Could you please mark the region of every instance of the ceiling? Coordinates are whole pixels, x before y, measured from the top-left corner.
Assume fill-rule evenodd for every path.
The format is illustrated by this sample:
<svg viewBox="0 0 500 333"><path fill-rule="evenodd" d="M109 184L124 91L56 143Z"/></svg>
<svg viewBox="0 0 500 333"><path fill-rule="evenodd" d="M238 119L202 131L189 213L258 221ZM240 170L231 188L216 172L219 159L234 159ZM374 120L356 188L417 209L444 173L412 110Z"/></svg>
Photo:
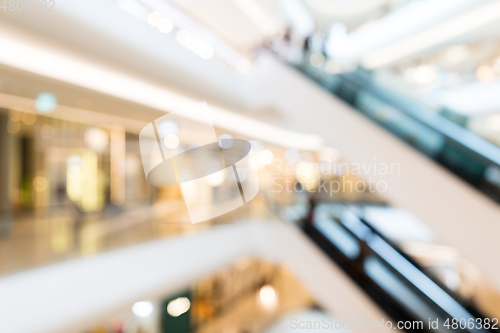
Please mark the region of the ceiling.
<svg viewBox="0 0 500 333"><path fill-rule="evenodd" d="M59 0L55 12L49 13L0 12L0 18L4 25L0 29L9 30L13 27L26 34L38 38L46 47L63 48L107 68L114 69L131 74L170 90L230 108L236 112L249 113L256 118L269 123L300 128L297 124L287 124L284 118L256 94L253 78L260 70L256 63L250 71L239 72L237 63L232 63L217 53L219 49L237 58L252 60L256 50L272 38L282 36L292 23L284 8L292 2L301 3L303 12L314 21L316 31L326 33L332 24L342 22L347 28L347 43L351 46L349 55L363 62L371 54L391 49L438 25L470 12L485 5L498 3L498 0L137 0ZM491 24L481 26L407 54L379 67L381 71L391 71L402 80L406 70L424 64L438 64L447 48L463 44L473 50L468 58L458 66L450 67L453 73L460 70L472 77L477 67L486 61L493 62L497 53L497 48L487 47L489 42L498 40L500 33L500 19L491 19ZM212 39L216 46L216 56L209 60L202 59L176 41L177 30L168 34L163 34L147 23L147 16L153 8L167 8L172 13L179 12L171 19L182 20L186 26L195 27ZM411 86L414 91L419 92L421 87ZM485 105L483 109L494 110L490 105Z"/></svg>
<svg viewBox="0 0 500 333"><path fill-rule="evenodd" d="M20 106L32 109L34 99L39 91L51 91L57 94L61 106L68 107L59 115L63 118L75 112L85 110L120 118L129 125L132 132L136 132L141 123L155 118L158 114L175 110L180 104L207 100L213 111L215 126L229 131L233 130L243 136L262 140L279 146L289 140L305 148L316 147L320 140L317 136L300 133L300 126L290 126L276 110L254 96L253 74L242 75L216 59L205 60L180 45L173 34L163 34L153 27L121 10L115 1L87 0L60 0L56 13L5 13L0 10L0 40L5 49L0 55L0 89L4 103L8 96L18 96L9 107ZM277 133L273 141L271 135L265 135L270 131ZM94 119L84 119L84 123L95 123ZM93 12L95 8L101 8L98 13ZM99 122L107 122L101 116Z"/></svg>
<svg viewBox="0 0 500 333"><path fill-rule="evenodd" d="M238 51L244 54L251 54L255 48L264 43L270 36L283 34L286 29L287 23L279 8L278 0L212 0L208 1L204 0L169 0L168 2L177 9L181 11L199 24L217 34L220 38Z"/></svg>

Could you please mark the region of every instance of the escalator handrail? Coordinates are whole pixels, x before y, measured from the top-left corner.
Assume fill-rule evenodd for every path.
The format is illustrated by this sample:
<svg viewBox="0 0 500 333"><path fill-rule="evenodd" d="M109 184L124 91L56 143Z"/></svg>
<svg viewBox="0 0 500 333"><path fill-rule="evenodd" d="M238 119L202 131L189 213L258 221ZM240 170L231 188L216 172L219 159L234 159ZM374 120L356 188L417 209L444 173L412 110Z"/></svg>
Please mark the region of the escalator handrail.
<svg viewBox="0 0 500 333"><path fill-rule="evenodd" d="M430 111L423 106L413 103L409 103L406 99L388 91L380 86L356 73L342 74L341 78L352 82L379 98L396 107L397 109L426 126L436 131L448 139L474 153L491 163L500 166L500 148L476 134L464 128L450 120L434 112Z"/></svg>
<svg viewBox="0 0 500 333"><path fill-rule="evenodd" d="M481 315L471 314L458 300L457 295L452 295L447 291L443 290L437 283L423 272L374 230L363 221L352 214L349 214L350 220L355 225L349 225L340 221L338 222L329 217L332 223L337 223L361 242L363 242L381 259L395 272L414 288L424 295L430 301L452 318L457 318L459 321L462 317L468 319L470 318L485 317ZM472 332L483 332L486 330L476 329L468 329ZM473 313L478 312L474 308Z"/></svg>

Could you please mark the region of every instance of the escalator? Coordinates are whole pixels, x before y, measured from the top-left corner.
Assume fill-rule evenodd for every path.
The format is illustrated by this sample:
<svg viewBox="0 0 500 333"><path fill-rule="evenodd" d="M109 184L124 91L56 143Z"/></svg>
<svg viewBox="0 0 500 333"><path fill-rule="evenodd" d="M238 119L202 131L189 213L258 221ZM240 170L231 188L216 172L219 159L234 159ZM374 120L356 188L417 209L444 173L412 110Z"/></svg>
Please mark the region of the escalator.
<svg viewBox="0 0 500 333"><path fill-rule="evenodd" d="M432 109L428 106L405 97L378 84L371 78L370 73L361 70L351 73L332 75L311 66L307 62L296 67L301 71L364 115L431 159L435 161L495 201L500 203L500 147L497 146L465 128L466 118L452 111L445 108Z"/></svg>
<svg viewBox="0 0 500 333"><path fill-rule="evenodd" d="M399 165L401 172L385 174L366 173L365 178L388 183L387 190L380 195L388 205L406 210L414 214L433 231L442 244L454 249L477 268L489 285L488 290L498 290L500 267L492 262L491 254L499 253L500 248L498 240L500 209L499 201L500 185L500 148L466 128L466 124L450 110L433 109L380 86L370 77L370 73L359 70L353 73L329 74L321 68L313 67L306 61L293 67L268 56L266 67L274 81L266 86L267 90L272 91L275 104L287 116L325 138L325 142L339 152L341 160L352 164L369 166L380 162Z"/></svg>
<svg viewBox="0 0 500 333"><path fill-rule="evenodd" d="M340 267L385 311L398 323L400 329L410 332L448 332L453 331L482 332L498 329L497 319L489 319L472 303L450 289L441 281L431 274L414 259L403 251L400 246L384 235L367 220L368 214L363 214L366 207L353 205L322 204L317 206L302 224L303 231ZM377 207L383 209L392 209L385 207Z"/></svg>

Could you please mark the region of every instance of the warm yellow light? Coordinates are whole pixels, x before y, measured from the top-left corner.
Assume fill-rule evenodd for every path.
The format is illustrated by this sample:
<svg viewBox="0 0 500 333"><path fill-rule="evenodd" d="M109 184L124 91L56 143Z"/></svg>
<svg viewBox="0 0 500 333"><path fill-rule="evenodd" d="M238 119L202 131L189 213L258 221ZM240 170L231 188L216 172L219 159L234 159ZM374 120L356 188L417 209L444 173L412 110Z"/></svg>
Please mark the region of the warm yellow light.
<svg viewBox="0 0 500 333"><path fill-rule="evenodd" d="M183 314L187 312L190 308L191 303L189 299L185 297L180 297L170 301L167 305L167 311L170 316L174 317L178 317Z"/></svg>
<svg viewBox="0 0 500 333"><path fill-rule="evenodd" d="M52 250L56 253L64 253L70 248L73 243L73 232L72 225L68 223L63 219L57 219L51 222L51 231L50 242Z"/></svg>
<svg viewBox="0 0 500 333"><path fill-rule="evenodd" d="M90 127L85 130L84 135L84 140L87 145L92 149L97 152L102 152L107 148L109 139L108 134L104 130L94 127Z"/></svg>
<svg viewBox="0 0 500 333"><path fill-rule="evenodd" d="M88 150L83 153L83 162L82 185L82 189L81 204L82 210L87 211L94 211L98 210L102 208L103 202L103 194L99 185L98 170L98 161L96 153Z"/></svg>
<svg viewBox="0 0 500 333"><path fill-rule="evenodd" d="M316 189L319 183L319 173L317 165L309 162L302 161L296 164L295 174L296 178L300 183L302 187L308 191L312 191Z"/></svg>
<svg viewBox="0 0 500 333"><path fill-rule="evenodd" d="M273 161L274 157L272 152L268 150L264 150L259 153L259 160L261 164L265 165L269 165Z"/></svg>
<svg viewBox="0 0 500 333"><path fill-rule="evenodd" d="M36 121L37 117L35 113L33 111L27 110L23 113L22 120L25 125L33 125Z"/></svg>
<svg viewBox="0 0 500 333"><path fill-rule="evenodd" d="M116 125L112 127L110 135L110 198L112 203L116 205L122 205L125 201L125 174L126 152L125 130L120 126Z"/></svg>
<svg viewBox="0 0 500 333"><path fill-rule="evenodd" d="M270 285L264 285L259 291L259 299L262 306L267 309L271 309L275 307L277 303L277 297L275 289Z"/></svg>
<svg viewBox="0 0 500 333"><path fill-rule="evenodd" d="M69 198L75 202L79 202L81 198L82 194L82 177L83 161L81 157L77 155L71 155L67 160L66 190Z"/></svg>
<svg viewBox="0 0 500 333"><path fill-rule="evenodd" d="M48 182L46 178L44 177L38 176L34 178L33 183L33 187L35 191L40 192L44 191L46 190L48 186Z"/></svg>

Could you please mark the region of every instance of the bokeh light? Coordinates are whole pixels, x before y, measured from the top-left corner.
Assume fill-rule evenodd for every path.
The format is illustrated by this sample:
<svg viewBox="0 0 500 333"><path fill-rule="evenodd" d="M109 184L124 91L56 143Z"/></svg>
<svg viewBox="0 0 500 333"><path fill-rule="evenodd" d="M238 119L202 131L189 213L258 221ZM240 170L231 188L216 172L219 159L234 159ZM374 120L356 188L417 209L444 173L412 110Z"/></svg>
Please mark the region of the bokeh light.
<svg viewBox="0 0 500 333"><path fill-rule="evenodd" d="M164 139L164 144L170 149L174 149L178 147L180 142L179 138L174 134L168 134Z"/></svg>
<svg viewBox="0 0 500 333"><path fill-rule="evenodd" d="M178 317L183 314L189 311L191 304L190 300L188 298L184 297L180 297L170 301L167 305L167 311L170 316L174 317Z"/></svg>
<svg viewBox="0 0 500 333"><path fill-rule="evenodd" d="M158 12L157 13L156 11L149 14L147 19L148 23L152 26L157 26L161 19L162 19L162 15Z"/></svg>
<svg viewBox="0 0 500 333"><path fill-rule="evenodd" d="M36 99L36 108L39 112L46 113L52 112L57 106L57 98L51 93L45 92L39 94Z"/></svg>
<svg viewBox="0 0 500 333"><path fill-rule="evenodd" d="M132 309L133 313L138 316L141 317L147 317L151 315L154 309L154 307L152 303L145 301L140 301L142 302L137 302L133 304Z"/></svg>
<svg viewBox="0 0 500 333"><path fill-rule="evenodd" d="M274 157L272 152L268 150L264 150L259 153L259 160L261 164L265 165L269 165L273 161Z"/></svg>
<svg viewBox="0 0 500 333"><path fill-rule="evenodd" d="M271 309L275 307L277 303L277 297L275 289L270 285L263 285L259 291L259 300L262 306L267 309Z"/></svg>

